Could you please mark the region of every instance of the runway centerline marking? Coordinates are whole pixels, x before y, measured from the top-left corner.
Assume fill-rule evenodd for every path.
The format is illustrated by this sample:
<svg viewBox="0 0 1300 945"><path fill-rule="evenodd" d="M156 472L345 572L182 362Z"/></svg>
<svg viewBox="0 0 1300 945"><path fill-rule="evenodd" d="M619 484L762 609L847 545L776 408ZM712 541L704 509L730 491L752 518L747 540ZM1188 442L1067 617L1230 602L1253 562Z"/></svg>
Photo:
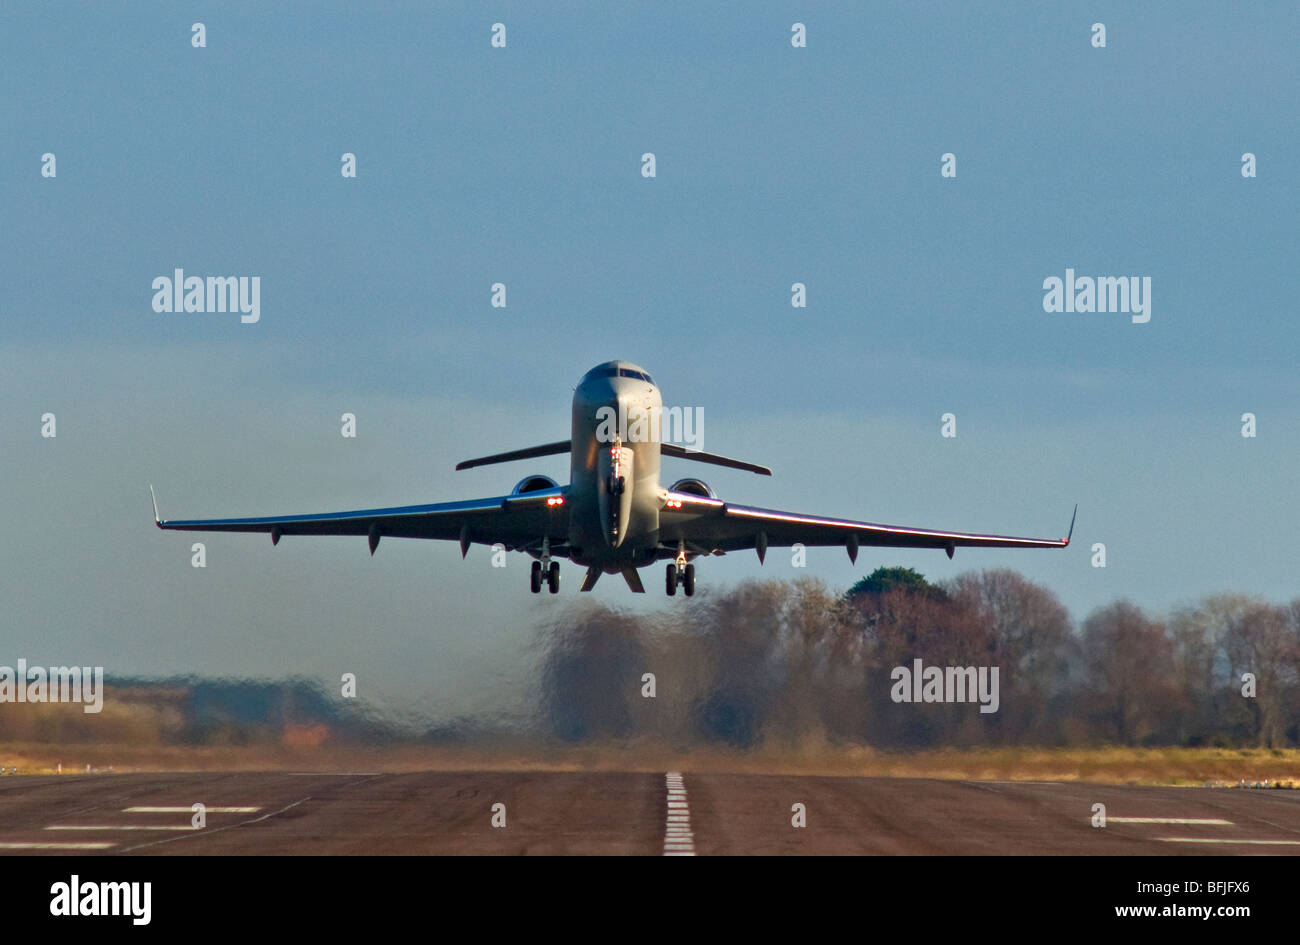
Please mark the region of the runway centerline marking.
<svg viewBox="0 0 1300 945"><path fill-rule="evenodd" d="M689 806L683 777L680 772L669 772L664 776L667 790L665 830L663 845L663 856L695 856L693 834L690 828Z"/></svg>

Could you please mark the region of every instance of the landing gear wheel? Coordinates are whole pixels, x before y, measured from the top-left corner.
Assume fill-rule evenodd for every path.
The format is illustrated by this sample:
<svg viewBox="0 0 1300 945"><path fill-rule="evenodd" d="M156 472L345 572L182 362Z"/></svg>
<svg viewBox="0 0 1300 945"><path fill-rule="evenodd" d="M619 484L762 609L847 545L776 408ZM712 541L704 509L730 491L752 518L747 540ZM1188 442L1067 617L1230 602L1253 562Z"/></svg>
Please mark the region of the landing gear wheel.
<svg viewBox="0 0 1300 945"><path fill-rule="evenodd" d="M558 593L560 582L560 572L559 563L552 561L547 572L547 583L551 594Z"/></svg>
<svg viewBox="0 0 1300 945"><path fill-rule="evenodd" d="M530 586L531 592L535 594L540 592L542 570L540 561L532 561L530 576Z"/></svg>
<svg viewBox="0 0 1300 945"><path fill-rule="evenodd" d="M671 563L667 566L666 573L666 592L668 596L674 596L677 588L677 569L676 565Z"/></svg>
<svg viewBox="0 0 1300 945"><path fill-rule="evenodd" d="M617 496L622 494L624 490L624 486L625 482L624 477L611 474L608 480L607 489L610 495Z"/></svg>
<svg viewBox="0 0 1300 945"><path fill-rule="evenodd" d="M684 591L686 596L693 596L695 589L695 570L693 564L688 563L685 567L683 582Z"/></svg>

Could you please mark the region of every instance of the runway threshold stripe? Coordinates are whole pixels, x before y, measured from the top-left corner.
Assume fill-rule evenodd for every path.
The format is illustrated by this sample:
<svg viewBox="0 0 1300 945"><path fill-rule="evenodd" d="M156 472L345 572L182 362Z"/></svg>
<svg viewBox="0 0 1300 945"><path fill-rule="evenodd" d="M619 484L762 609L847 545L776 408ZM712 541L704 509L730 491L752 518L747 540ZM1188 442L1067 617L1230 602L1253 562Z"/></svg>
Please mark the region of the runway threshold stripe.
<svg viewBox="0 0 1300 945"><path fill-rule="evenodd" d="M61 849L66 850L78 850L107 849L116 845L112 842L0 842L0 849L21 850Z"/></svg>
<svg viewBox="0 0 1300 945"><path fill-rule="evenodd" d="M191 832L200 830L200 828L188 825L52 825L44 827L45 830L80 831L182 831Z"/></svg>
<svg viewBox="0 0 1300 945"><path fill-rule="evenodd" d="M693 833L690 828L689 808L683 776L678 772L669 772L664 776L667 790L665 832L663 844L663 856L694 856Z"/></svg>
<svg viewBox="0 0 1300 945"><path fill-rule="evenodd" d="M193 807L167 806L139 806L122 809L124 813L193 813ZM262 809L258 806L205 806L205 813L256 813Z"/></svg>
<svg viewBox="0 0 1300 945"><path fill-rule="evenodd" d="M1106 818L1108 823L1149 824L1205 825L1220 826L1232 826L1233 822L1221 819L1173 818L1145 817L1117 817L1111 816Z"/></svg>
<svg viewBox="0 0 1300 945"><path fill-rule="evenodd" d="M1182 843L1236 844L1249 845L1283 845L1300 846L1300 840L1241 839L1211 838L1162 837L1156 839L1161 842Z"/></svg>

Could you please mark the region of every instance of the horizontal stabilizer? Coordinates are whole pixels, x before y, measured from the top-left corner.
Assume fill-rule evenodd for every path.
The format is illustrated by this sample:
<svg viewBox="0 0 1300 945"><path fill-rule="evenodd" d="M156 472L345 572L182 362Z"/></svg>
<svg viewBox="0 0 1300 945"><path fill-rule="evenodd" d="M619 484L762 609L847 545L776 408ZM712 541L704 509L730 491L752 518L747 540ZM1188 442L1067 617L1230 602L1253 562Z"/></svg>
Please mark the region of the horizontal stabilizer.
<svg viewBox="0 0 1300 945"><path fill-rule="evenodd" d="M538 457L560 454L569 452L571 448L571 443L568 439L548 444L516 450L460 462L456 465L455 470L462 470L482 466Z"/></svg>
<svg viewBox="0 0 1300 945"><path fill-rule="evenodd" d="M664 443L661 447L661 455L693 460L716 465L750 471L760 475L771 476L771 470L767 467L738 460L710 453L688 449L677 445Z"/></svg>

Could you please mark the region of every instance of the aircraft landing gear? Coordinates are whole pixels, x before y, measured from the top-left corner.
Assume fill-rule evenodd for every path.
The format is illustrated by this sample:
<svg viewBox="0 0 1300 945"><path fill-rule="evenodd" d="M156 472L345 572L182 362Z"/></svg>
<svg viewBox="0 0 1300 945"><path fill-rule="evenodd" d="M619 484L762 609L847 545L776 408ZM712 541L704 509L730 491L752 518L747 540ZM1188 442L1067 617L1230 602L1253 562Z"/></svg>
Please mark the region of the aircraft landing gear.
<svg viewBox="0 0 1300 945"><path fill-rule="evenodd" d="M669 563L666 569L666 592L668 596L674 596L677 588L680 583L686 596L693 596L695 591L695 570L693 564L689 563L680 568L676 563Z"/></svg>
<svg viewBox="0 0 1300 945"><path fill-rule="evenodd" d="M542 553L540 560L533 560L530 571L530 589L533 594L540 593L542 582L545 581L551 594L558 594L560 582L559 563L551 560L548 538L543 538Z"/></svg>
<svg viewBox="0 0 1300 945"><path fill-rule="evenodd" d="M666 574L666 594L673 597L680 582L686 596L693 596L695 589L695 571L693 563L687 563L686 559L684 542L681 542L674 562L667 565Z"/></svg>

